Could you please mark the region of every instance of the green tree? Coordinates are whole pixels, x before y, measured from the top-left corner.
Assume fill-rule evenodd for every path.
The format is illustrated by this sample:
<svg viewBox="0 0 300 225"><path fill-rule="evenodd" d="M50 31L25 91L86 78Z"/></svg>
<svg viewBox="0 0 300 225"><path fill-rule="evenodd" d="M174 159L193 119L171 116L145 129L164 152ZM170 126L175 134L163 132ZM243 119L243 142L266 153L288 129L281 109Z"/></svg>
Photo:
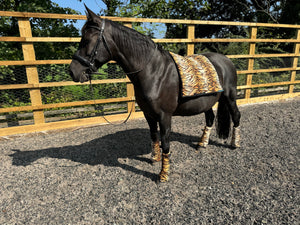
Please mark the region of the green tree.
<svg viewBox="0 0 300 225"><path fill-rule="evenodd" d="M74 26L75 20L70 21L63 19L51 19L31 18L30 21L32 29L32 33L34 37L42 37L53 36L63 37L78 36L80 31ZM3 8L1 10L7 11L11 11L49 13L74 14L78 14L80 13L70 8L63 8L54 3L50 0L0 0L0 3ZM37 53L38 59L56 59L69 58L74 50L73 43L62 44L58 43L35 43L35 50ZM17 18L4 18L2 17L0 21L1 30L0 31L0 35L5 36L19 36L18 24L17 23ZM5 55L7 61L8 60L13 59L9 57L12 57L15 59L14 53L9 55L5 54L0 56L2 60ZM19 46L13 46L17 44L11 44L12 49L19 48ZM22 53L18 52L17 54L19 59L21 59Z"/></svg>
<svg viewBox="0 0 300 225"><path fill-rule="evenodd" d="M79 30L74 26L75 20L68 21L63 19L52 19L30 18L33 37L40 37L55 36L62 37L79 36ZM63 8L54 3L50 0L0 0L1 10L6 11L20 11L46 13L78 14L80 13L70 8ZM34 43L35 50L37 59L70 59L77 47L72 43ZM0 66L0 84L14 84L27 83L27 80L24 66ZM0 60L23 60L23 55L21 49L21 43L13 42L0 42ZM22 104L29 101L29 97L28 92L21 90L16 91L8 91L0 93L0 105ZM19 36L18 19L13 17L0 17L0 36ZM50 66L39 66L37 70L44 70L48 67L48 74L42 73L39 73L41 81L50 81L49 74L53 74L53 69L57 70L59 66L48 65ZM58 79L53 76L52 80Z"/></svg>
<svg viewBox="0 0 300 225"><path fill-rule="evenodd" d="M300 2L297 0L170 0L166 1L156 0L145 1L129 0L116 0L114 1L103 1L107 6L107 10L101 10L101 14L104 14L114 16L127 16L153 18L182 19L202 20L225 21L256 22L273 23L287 23L298 24L300 21ZM243 28L236 27L212 26L200 26L196 31L196 37L228 37L234 35L240 35L245 36L248 32ZM186 36L186 26L182 25L167 24L166 38L180 38ZM287 30L283 33L278 30L276 34L282 35L286 38L294 36L293 32Z"/></svg>

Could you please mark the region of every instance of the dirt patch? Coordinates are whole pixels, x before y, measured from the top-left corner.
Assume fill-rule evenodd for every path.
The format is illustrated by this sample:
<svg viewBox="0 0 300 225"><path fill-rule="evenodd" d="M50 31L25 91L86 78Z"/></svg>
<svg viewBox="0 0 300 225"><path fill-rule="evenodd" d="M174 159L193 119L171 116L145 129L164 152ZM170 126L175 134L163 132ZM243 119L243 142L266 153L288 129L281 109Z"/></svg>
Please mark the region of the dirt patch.
<svg viewBox="0 0 300 225"><path fill-rule="evenodd" d="M204 115L189 117L174 117L171 138L171 146L172 156L170 182L158 185L155 181L160 170L160 164L151 165L149 160L150 150L149 130L145 120L129 121L126 125L116 126L108 125L48 134L28 135L0 141L0 224L210 224L297 224L299 220L299 178L300 120L299 115L300 99L285 102L245 106L241 107L242 117L241 123L242 139L241 148L233 150L219 140L213 131L209 147L199 152L195 152L195 145L199 139L200 132L204 125Z"/></svg>

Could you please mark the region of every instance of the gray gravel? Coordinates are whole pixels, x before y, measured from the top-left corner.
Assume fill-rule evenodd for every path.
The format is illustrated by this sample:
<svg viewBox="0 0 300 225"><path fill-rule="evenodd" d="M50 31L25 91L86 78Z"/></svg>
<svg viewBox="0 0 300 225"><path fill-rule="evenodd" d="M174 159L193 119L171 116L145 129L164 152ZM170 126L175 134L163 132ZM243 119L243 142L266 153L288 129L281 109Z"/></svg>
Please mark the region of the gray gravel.
<svg viewBox="0 0 300 225"><path fill-rule="evenodd" d="M299 181L300 117L300 98L294 100L265 104L251 105L240 107L242 114L241 126L242 136L242 148L233 150L216 138L213 130L209 148L196 153L195 147L204 124L204 115L189 117L174 117L171 138L172 160L170 182L165 184L156 184L157 175L160 170L160 164L151 165L149 160L150 152L150 141L148 127L144 119L132 121L120 126L109 125L20 136L0 139L0 224L244 224L299 224Z"/></svg>

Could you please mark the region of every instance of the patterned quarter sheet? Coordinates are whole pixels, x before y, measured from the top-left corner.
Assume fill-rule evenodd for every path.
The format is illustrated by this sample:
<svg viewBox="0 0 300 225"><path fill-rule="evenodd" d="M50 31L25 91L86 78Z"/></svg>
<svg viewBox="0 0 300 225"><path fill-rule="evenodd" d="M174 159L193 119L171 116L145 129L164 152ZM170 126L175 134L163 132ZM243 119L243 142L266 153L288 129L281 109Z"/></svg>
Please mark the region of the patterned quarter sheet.
<svg viewBox="0 0 300 225"><path fill-rule="evenodd" d="M222 92L223 90L220 83L218 75L215 68L209 60L208 58L203 55L190 55L184 57L171 52L170 53L174 60L177 66L182 82L182 97L201 95L209 94L218 92Z"/></svg>

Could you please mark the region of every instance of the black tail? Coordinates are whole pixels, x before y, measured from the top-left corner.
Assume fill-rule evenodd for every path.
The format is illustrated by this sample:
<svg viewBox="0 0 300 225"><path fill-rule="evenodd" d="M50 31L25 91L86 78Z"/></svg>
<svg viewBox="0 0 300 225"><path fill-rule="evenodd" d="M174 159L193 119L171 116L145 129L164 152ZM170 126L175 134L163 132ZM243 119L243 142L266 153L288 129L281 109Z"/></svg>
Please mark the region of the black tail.
<svg viewBox="0 0 300 225"><path fill-rule="evenodd" d="M217 133L220 139L226 139L229 137L231 124L231 118L228 106L226 96L225 98L224 93L222 93L221 98L220 96L217 112L217 119L216 123Z"/></svg>

